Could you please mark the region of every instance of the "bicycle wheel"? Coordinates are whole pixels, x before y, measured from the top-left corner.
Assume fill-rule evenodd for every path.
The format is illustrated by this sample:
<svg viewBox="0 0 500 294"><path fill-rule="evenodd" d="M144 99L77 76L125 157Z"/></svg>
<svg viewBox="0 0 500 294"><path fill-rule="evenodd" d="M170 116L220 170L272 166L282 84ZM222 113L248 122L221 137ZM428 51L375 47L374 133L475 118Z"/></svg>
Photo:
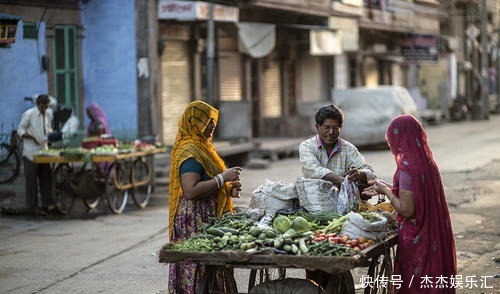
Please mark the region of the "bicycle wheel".
<svg viewBox="0 0 500 294"><path fill-rule="evenodd" d="M111 167L105 182L105 193L107 201L108 207L116 214L120 214L124 209L126 205L128 197L128 190L121 190L116 187L115 181L118 183L128 183L127 175L125 169L122 164L118 163L114 163Z"/></svg>
<svg viewBox="0 0 500 294"><path fill-rule="evenodd" d="M141 158L137 158L133 163L132 169L133 167L134 182L136 182L148 180L147 184L139 186L132 187L132 197L133 201L137 207L141 208L145 208L147 205L151 196L152 188L151 179L150 181L151 168L149 164L147 163L145 159Z"/></svg>
<svg viewBox="0 0 500 294"><path fill-rule="evenodd" d="M18 175L20 170L21 158L19 154L15 150L11 150L10 146L3 142L0 146L0 183L8 183L14 180Z"/></svg>
<svg viewBox="0 0 500 294"><path fill-rule="evenodd" d="M75 197L65 191L64 187L65 183L64 181L66 176L74 172L70 165L66 163L62 163L57 166L54 171L53 174L54 191L56 199L56 203L61 211L68 215L71 211L75 202Z"/></svg>

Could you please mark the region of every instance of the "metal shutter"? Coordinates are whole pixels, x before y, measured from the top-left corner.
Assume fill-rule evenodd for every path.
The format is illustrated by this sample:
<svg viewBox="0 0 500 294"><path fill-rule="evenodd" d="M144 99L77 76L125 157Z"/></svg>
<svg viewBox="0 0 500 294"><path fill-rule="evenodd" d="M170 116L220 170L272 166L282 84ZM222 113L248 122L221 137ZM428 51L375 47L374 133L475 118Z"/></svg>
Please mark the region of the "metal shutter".
<svg viewBox="0 0 500 294"><path fill-rule="evenodd" d="M179 41L169 40L161 57L161 63L162 85L161 95L162 107L161 111L162 119L162 135L163 143L171 146L174 142L178 127L178 120L185 108L192 98L190 81L191 77L188 53L188 43L185 41Z"/></svg>
<svg viewBox="0 0 500 294"><path fill-rule="evenodd" d="M263 117L268 118L276 118L281 116L281 88L279 64L271 60L268 68L264 72L264 85L262 109Z"/></svg>
<svg viewBox="0 0 500 294"><path fill-rule="evenodd" d="M321 58L314 56L304 56L301 60L301 77L302 75L301 84L301 101L307 103L317 102L324 101L323 97L325 96L324 90L323 83Z"/></svg>
<svg viewBox="0 0 500 294"><path fill-rule="evenodd" d="M241 93L241 61L240 54L235 51L224 51L222 49L219 53L220 71L220 101L238 101L242 100Z"/></svg>

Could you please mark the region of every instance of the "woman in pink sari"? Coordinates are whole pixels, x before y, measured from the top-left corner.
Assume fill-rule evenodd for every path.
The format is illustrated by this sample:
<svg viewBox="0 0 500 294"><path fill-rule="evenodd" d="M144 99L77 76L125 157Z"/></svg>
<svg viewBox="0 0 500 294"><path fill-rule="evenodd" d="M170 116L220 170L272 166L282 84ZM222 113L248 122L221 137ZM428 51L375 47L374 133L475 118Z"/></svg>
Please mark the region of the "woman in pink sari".
<svg viewBox="0 0 500 294"><path fill-rule="evenodd" d="M90 103L86 108L87 115L90 120L89 124L87 128L87 136L99 136L102 134L111 134L109 129L106 115L100 106L96 103Z"/></svg>
<svg viewBox="0 0 500 294"><path fill-rule="evenodd" d="M370 187L365 189L363 193L368 195L385 194L398 213L398 247L395 265L395 275L400 275L403 282L399 293L455 293L456 286L455 281L457 271L455 246L450 217L439 171L427 141L427 135L419 121L410 115L400 115L391 121L386 134L386 139L396 160L397 168L393 178L393 186L377 179Z"/></svg>

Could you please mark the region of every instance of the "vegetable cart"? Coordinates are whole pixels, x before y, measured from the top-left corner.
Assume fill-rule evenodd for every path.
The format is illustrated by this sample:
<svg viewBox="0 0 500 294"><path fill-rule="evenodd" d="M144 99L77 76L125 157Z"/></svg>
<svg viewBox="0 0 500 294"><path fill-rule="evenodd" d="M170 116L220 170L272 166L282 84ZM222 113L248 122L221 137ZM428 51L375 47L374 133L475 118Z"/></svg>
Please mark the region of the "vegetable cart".
<svg viewBox="0 0 500 294"><path fill-rule="evenodd" d="M130 193L136 207L143 208L147 206L152 190L151 178L152 174L152 156L166 151L161 148L153 148L148 150L132 151L127 153L67 154L63 151L59 154L41 154L34 157L35 163L46 163L52 165L54 187L58 205L68 213L71 209L76 199L80 198L89 209L96 207L103 197L113 213L119 214L124 210Z"/></svg>
<svg viewBox="0 0 500 294"><path fill-rule="evenodd" d="M317 256L277 254L272 250L265 250L250 253L242 250L227 250L211 252L191 252L172 250L171 244L167 244L160 250L159 259L160 263L175 263L192 262L202 264L206 266L205 274L201 277L198 293L219 293L215 287L215 279L216 273L223 274L229 281L229 293L238 293L233 273L233 268L241 268L250 269L250 275L248 283L248 292L256 285L256 277L260 277L259 282L265 282L269 280L263 275L271 269L280 272L278 279L282 279L287 268L300 268L310 270L320 270L326 272L329 277L326 293L355 293L351 270L357 267L368 267L366 277L374 283L364 289L364 294L379 293L391 293L394 286L389 283L393 272L393 263L392 259L394 248L397 243L397 233L392 233L382 240L352 256ZM387 281L385 285L381 286L374 281Z"/></svg>

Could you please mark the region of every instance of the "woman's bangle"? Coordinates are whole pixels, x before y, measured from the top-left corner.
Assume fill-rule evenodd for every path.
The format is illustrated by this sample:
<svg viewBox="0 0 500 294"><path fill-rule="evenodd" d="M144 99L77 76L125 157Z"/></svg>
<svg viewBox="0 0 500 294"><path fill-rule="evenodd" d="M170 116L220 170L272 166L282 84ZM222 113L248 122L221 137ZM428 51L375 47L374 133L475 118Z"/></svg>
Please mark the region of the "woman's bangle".
<svg viewBox="0 0 500 294"><path fill-rule="evenodd" d="M388 196L390 202L392 203L392 202L395 197L394 195L390 194Z"/></svg>
<svg viewBox="0 0 500 294"><path fill-rule="evenodd" d="M215 177L219 177L218 178L220 182L220 186L222 187L224 185L225 181L222 175L223 174L219 174Z"/></svg>
<svg viewBox="0 0 500 294"><path fill-rule="evenodd" d="M218 178L218 175L214 177L214 178L216 182L217 188L220 189L221 185Z"/></svg>

